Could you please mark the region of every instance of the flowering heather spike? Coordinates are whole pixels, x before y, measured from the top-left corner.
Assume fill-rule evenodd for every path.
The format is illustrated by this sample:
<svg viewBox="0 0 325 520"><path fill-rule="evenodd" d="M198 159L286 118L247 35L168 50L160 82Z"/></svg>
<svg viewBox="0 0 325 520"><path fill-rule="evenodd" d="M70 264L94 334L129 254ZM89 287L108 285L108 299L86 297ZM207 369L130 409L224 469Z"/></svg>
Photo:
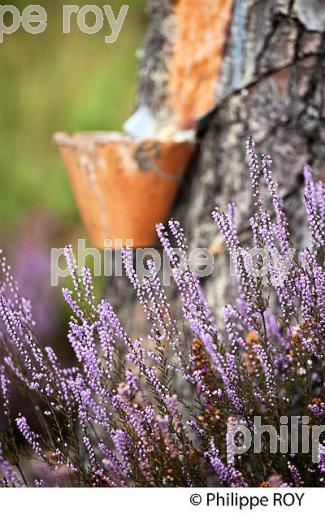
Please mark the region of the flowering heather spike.
<svg viewBox="0 0 325 520"><path fill-rule="evenodd" d="M227 334L230 344L232 348L232 353L234 354L240 349L246 350L246 344L244 339L242 336L242 331L238 330L238 325L240 328L241 320L235 309L231 305L227 305L224 309L224 318L225 326Z"/></svg>
<svg viewBox="0 0 325 520"><path fill-rule="evenodd" d="M220 483L226 485L230 487L247 487L248 485L244 478L242 474L231 465L227 465L223 463L219 455L219 452L216 447L213 439L211 439L210 442L209 450L205 452L205 456L210 463Z"/></svg>
<svg viewBox="0 0 325 520"><path fill-rule="evenodd" d="M169 306L164 290L161 286L155 266L153 261L148 261L147 267L149 271L149 276L145 277L141 285L133 265L133 252L129 249L124 249L122 253L123 264L129 279L136 291L139 301L143 308L147 320L151 323L152 327L150 335L155 342L159 343L165 339L170 339L172 333L177 333L177 329L176 324L172 318L170 313Z"/></svg>
<svg viewBox="0 0 325 520"><path fill-rule="evenodd" d="M283 202L278 192L278 185L274 181L272 175L271 167L272 163L272 159L270 155L265 155L262 159L264 178L271 195L276 219L275 230L276 228L276 236L280 245L281 251L284 256L286 254L290 245L288 227L287 219L283 210Z"/></svg>
<svg viewBox="0 0 325 520"><path fill-rule="evenodd" d="M325 225L325 183L321 181L318 181L315 186L316 193L316 197L320 219L322 229L324 229Z"/></svg>
<svg viewBox="0 0 325 520"><path fill-rule="evenodd" d="M84 446L85 446L89 456L89 462L92 469L96 469L97 462L96 460L96 456L92 446L92 444L88 436L84 435L83 440Z"/></svg>
<svg viewBox="0 0 325 520"><path fill-rule="evenodd" d="M14 311L13 310L9 302L5 298L0 295L0 314L5 325L6 330L12 343L16 348L23 359L24 363L28 370L32 370L33 366L34 366L30 352L26 349L26 345L21 336L22 329L21 322L19 318L19 314Z"/></svg>
<svg viewBox="0 0 325 520"><path fill-rule="evenodd" d="M100 322L106 325L107 329L112 331L116 340L122 340L125 346L130 349L132 345L132 341L128 336L120 322L111 305L108 301L103 299L100 303L98 307L98 311Z"/></svg>
<svg viewBox="0 0 325 520"><path fill-rule="evenodd" d="M126 382L129 388L129 390L132 396L136 395L140 388L140 384L138 376L133 373L129 368L126 372L125 376Z"/></svg>
<svg viewBox="0 0 325 520"><path fill-rule="evenodd" d="M123 263L128 277L136 291L138 297L148 321L152 324L152 328L151 335L153 339L159 342L166 338L170 339L172 334L178 334L176 324L171 315L167 298L159 280L158 274L155 267L154 262L149 260L147 265L149 272L149 276L145 278L141 285L133 265L133 253L129 248L122 252Z"/></svg>
<svg viewBox="0 0 325 520"><path fill-rule="evenodd" d="M233 202L228 204L228 210L229 222L234 230L235 228L236 230L236 217L237 209L236 205Z"/></svg>
<svg viewBox="0 0 325 520"><path fill-rule="evenodd" d="M268 399L271 407L275 407L276 404L277 392L273 368L262 346L254 342L253 348L256 353L258 358L261 363L262 368L264 373Z"/></svg>
<svg viewBox="0 0 325 520"><path fill-rule="evenodd" d="M2 397L3 407L3 412L5 416L9 416L9 387L10 383L8 379L4 368L1 364L0 366L0 396Z"/></svg>
<svg viewBox="0 0 325 520"><path fill-rule="evenodd" d="M27 421L25 417L21 415L20 414L16 420L16 423L19 430L28 443L31 447L35 453L37 455L42 458L45 458L42 449L38 440L39 436L34 432L31 429L27 423Z"/></svg>
<svg viewBox="0 0 325 520"><path fill-rule="evenodd" d="M146 278L144 286L151 303L153 312L153 324L163 330L164 334L164 338L171 340L174 335L179 336L176 322L171 315L170 306L168 302L166 294L161 284L157 270L153 261L149 260L147 266L151 276Z"/></svg>
<svg viewBox="0 0 325 520"><path fill-rule="evenodd" d="M103 352L103 356L105 360L106 368L106 374L109 379L112 373L114 356L115 348L115 341L114 334L111 328L107 326L104 318L100 312L97 327L100 343L101 348Z"/></svg>
<svg viewBox="0 0 325 520"><path fill-rule="evenodd" d="M177 221L169 220L169 226L171 231L176 240L178 247L178 255L171 246L167 233L162 225L157 226L158 235L165 250L170 260L173 276L182 298L184 316L194 332L197 336L201 337L203 341L209 341L209 336L217 337L217 331L214 318L208 306L195 273L189 267L186 253L187 247L183 231L180 225Z"/></svg>
<svg viewBox="0 0 325 520"><path fill-rule="evenodd" d="M144 376L159 397L164 401L165 401L168 395L168 390L166 386L160 381L155 372L155 370L146 363L146 351L141 347L142 341L141 339L135 341L130 350L128 355L129 359L138 369L141 375Z"/></svg>
<svg viewBox="0 0 325 520"><path fill-rule="evenodd" d="M245 411L245 404L243 399L240 393L238 385L236 385L236 371L234 365L234 357L231 355L229 355L228 359L223 360L221 356L218 353L218 363L219 364L215 363L215 368L219 374L223 382L224 386L225 393L226 393L232 406L239 415L242 415Z"/></svg>
<svg viewBox="0 0 325 520"><path fill-rule="evenodd" d="M289 462L288 463L288 468L292 478L293 483L295 487L302 487L304 486L304 482L300 475L299 471L298 470L295 465Z"/></svg>
<svg viewBox="0 0 325 520"><path fill-rule="evenodd" d="M23 309L21 299L17 282L14 279L11 273L11 267L7 264L7 260L5 256L4 257L3 252L0 248L0 275L2 273L3 281L0 280L0 295L3 294L8 293L8 298L13 300L13 304L17 310L22 311Z"/></svg>
<svg viewBox="0 0 325 520"><path fill-rule="evenodd" d="M79 319L83 319L84 315L84 312L80 308L73 298L73 292L66 288L63 288L62 291L63 296L65 300L77 318L78 317Z"/></svg>
<svg viewBox="0 0 325 520"><path fill-rule="evenodd" d="M101 383L103 376L103 371L98 357L97 348L94 336L94 324L91 324L85 321L80 325L72 321L70 323L70 330L68 336L71 345L79 362L83 364L88 383L94 391L101 393L102 389L102 385Z"/></svg>
<svg viewBox="0 0 325 520"><path fill-rule="evenodd" d="M324 184L316 184L313 178L311 168L307 165L304 170L305 182L305 206L311 235L314 247L325 247L325 236L324 213Z"/></svg>
<svg viewBox="0 0 325 520"><path fill-rule="evenodd" d="M255 280L251 272L250 266L247 262L247 252L240 246L237 231L234 227L229 215L222 213L216 208L212 213L213 218L223 235L230 254L236 268L236 273L240 286L242 298L250 308L250 315L254 312L253 308L255 298L260 294Z"/></svg>
<svg viewBox="0 0 325 520"><path fill-rule="evenodd" d="M86 300L92 312L95 312L95 304L94 306L95 300L94 289L90 269L86 267L82 267L82 282L85 293Z"/></svg>
<svg viewBox="0 0 325 520"><path fill-rule="evenodd" d="M109 449L107 447L102 441L98 445L98 449L104 454L106 459L102 462L112 470L113 476L123 484L123 480L127 475L128 471L124 466L118 459L114 453Z"/></svg>
<svg viewBox="0 0 325 520"><path fill-rule="evenodd" d="M186 424L198 437L204 437L205 433L205 431L197 425L197 423L193 420L188 420Z"/></svg>
<svg viewBox="0 0 325 520"><path fill-rule="evenodd" d="M257 211L261 211L262 203L260 189L260 183L261 175L257 155L255 149L255 142L251 136L246 141L246 150L248 161L250 174L252 185L253 190L254 204L257 209Z"/></svg>
<svg viewBox="0 0 325 520"><path fill-rule="evenodd" d="M127 475L131 469L131 465L129 459L129 452L132 448L132 441L128 433L122 430L117 430L112 434L112 439L119 454L120 455L123 466L127 472Z"/></svg>
<svg viewBox="0 0 325 520"><path fill-rule="evenodd" d="M78 269L73 250L71 245L67 245L64 249L64 253L68 267L70 276L73 283L74 289L75 290L78 297L79 300L82 296L81 291L79 277L78 273Z"/></svg>

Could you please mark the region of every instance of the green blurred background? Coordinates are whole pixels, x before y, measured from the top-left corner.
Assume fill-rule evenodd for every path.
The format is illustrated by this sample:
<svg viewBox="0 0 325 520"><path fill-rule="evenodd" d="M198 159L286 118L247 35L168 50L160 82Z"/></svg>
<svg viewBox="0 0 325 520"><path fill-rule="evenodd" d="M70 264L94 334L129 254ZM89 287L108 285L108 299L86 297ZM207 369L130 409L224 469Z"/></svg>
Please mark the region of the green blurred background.
<svg viewBox="0 0 325 520"><path fill-rule="evenodd" d="M86 237L62 162L52 142L52 136L57 131L75 132L85 130L120 130L124 121L131 115L134 106L137 84L137 61L136 52L142 42L146 27L145 0L101 0L81 2L62 0L34 2L45 7L48 14L48 27L42 35L30 35L21 28L14 34L4 37L4 43L0 44L0 248L5 250L23 295L32 301L37 335L42 344L59 345L65 359L72 355L66 340L67 323L70 313L61 296L59 287L50 287L50 254L53 247L62 248L67 242L76 245L76 239ZM75 14L72 18L72 34L62 34L63 4L95 4L100 7L106 4L112 5L116 17L124 3L129 5L129 10L116 44L106 44L104 38L110 34L108 21L97 35L86 35L78 29ZM102 294L104 283L103 277L95 277L94 282L97 295ZM29 2L20 0L12 3L22 12ZM69 285L69 279L62 279L60 285ZM90 17L89 25L95 20ZM92 267L91 260L86 263Z"/></svg>
<svg viewBox="0 0 325 520"><path fill-rule="evenodd" d="M46 8L48 15L48 27L42 35L30 35L21 28L14 35L4 36L4 42L0 47L0 239L10 238L22 221L31 213L36 213L44 209L55 217L62 232L68 235L80 222L79 217L62 164L52 143L53 132L62 131L72 132L84 130L120 129L122 124L131 113L134 105L137 79L137 64L136 51L141 44L146 27L145 0L103 0L80 2L59 1L35 2ZM69 3L78 5L95 4L99 6L110 3L116 16L122 4L129 4L129 11L117 42L113 44L105 44L104 37L110 33L107 20L102 31L95 35L84 34L78 28L74 16L71 34L62 34L62 6ZM10 2L21 10L30 3L22 1Z"/></svg>

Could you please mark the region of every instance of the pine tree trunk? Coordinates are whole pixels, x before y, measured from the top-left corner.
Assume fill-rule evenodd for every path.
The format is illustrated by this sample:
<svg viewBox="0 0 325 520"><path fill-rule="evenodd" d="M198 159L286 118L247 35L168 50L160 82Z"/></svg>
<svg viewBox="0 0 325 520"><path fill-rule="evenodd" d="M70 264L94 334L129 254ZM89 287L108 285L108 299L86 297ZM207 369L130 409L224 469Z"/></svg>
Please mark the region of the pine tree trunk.
<svg viewBox="0 0 325 520"><path fill-rule="evenodd" d="M229 275L230 264L210 215L215 205L225 209L229 201L237 202L241 234L244 241L248 239L246 231L252 203L250 185L245 158L245 138L250 135L254 137L259 152L272 154L274 161L274 174L284 195L297 245L304 241L302 197L302 170L305 163L311 163L317 175L325 179L325 3L321 0L234 0L232 7L231 21L226 30L222 63L215 87L215 108L199 124L199 147L184 179L183 186L174 210L174 215L183 223L191 247L208 247L215 256L215 268L212 275L203 282L211 304L218 315L225 303L233 297L235 282ZM140 58L139 102L148 106L161 119L171 116L166 93L170 63L174 51L175 23L174 5L178 3L171 0L149 0L149 31ZM124 301L129 316L132 304Z"/></svg>

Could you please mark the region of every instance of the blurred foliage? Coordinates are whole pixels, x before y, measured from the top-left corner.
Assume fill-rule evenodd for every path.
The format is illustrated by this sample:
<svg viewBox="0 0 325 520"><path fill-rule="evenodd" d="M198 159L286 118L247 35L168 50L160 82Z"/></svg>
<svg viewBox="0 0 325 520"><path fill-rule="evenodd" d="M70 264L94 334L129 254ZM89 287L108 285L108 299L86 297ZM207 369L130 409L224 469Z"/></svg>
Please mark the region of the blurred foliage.
<svg viewBox="0 0 325 520"><path fill-rule="evenodd" d="M116 15L123 3L129 3L129 11L117 42L110 45L105 43L104 36L110 34L107 19L102 30L96 35L83 34L78 28L76 18L72 18L72 34L62 34L62 5L74 2L60 1L36 2L46 8L48 15L48 25L46 31L39 35L30 35L21 28L14 34L6 37L0 48L0 210L1 233L10 234L27 212L48 208L67 229L79 223L79 217L62 163L52 143L52 134L57 131L105 130L120 129L123 122L132 112L135 96L137 76L137 65L136 50L141 44L146 25L145 8L146 0L117 1L100 0L79 3L79 5L94 3L99 6L111 4ZM21 0L12 2L22 11L29 3Z"/></svg>

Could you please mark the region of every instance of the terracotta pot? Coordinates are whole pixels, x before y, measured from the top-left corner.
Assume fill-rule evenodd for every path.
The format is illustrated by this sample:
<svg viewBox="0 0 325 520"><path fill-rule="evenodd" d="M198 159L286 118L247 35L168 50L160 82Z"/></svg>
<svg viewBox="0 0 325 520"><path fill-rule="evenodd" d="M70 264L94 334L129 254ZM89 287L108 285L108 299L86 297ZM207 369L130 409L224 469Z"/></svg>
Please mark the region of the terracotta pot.
<svg viewBox="0 0 325 520"><path fill-rule="evenodd" d="M118 133L95 132L97 133L79 133L71 137L61 133L55 135L54 139L63 158L71 183L74 194L87 230L94 245L99 248L109 247L109 242L103 242L107 239L113 240L112 247L117 249L126 245L131 240L133 247L144 247L156 244L155 224L166 220L169 215L186 166L194 150L195 142L191 140L177 141L173 139L136 141L129 137Z"/></svg>

